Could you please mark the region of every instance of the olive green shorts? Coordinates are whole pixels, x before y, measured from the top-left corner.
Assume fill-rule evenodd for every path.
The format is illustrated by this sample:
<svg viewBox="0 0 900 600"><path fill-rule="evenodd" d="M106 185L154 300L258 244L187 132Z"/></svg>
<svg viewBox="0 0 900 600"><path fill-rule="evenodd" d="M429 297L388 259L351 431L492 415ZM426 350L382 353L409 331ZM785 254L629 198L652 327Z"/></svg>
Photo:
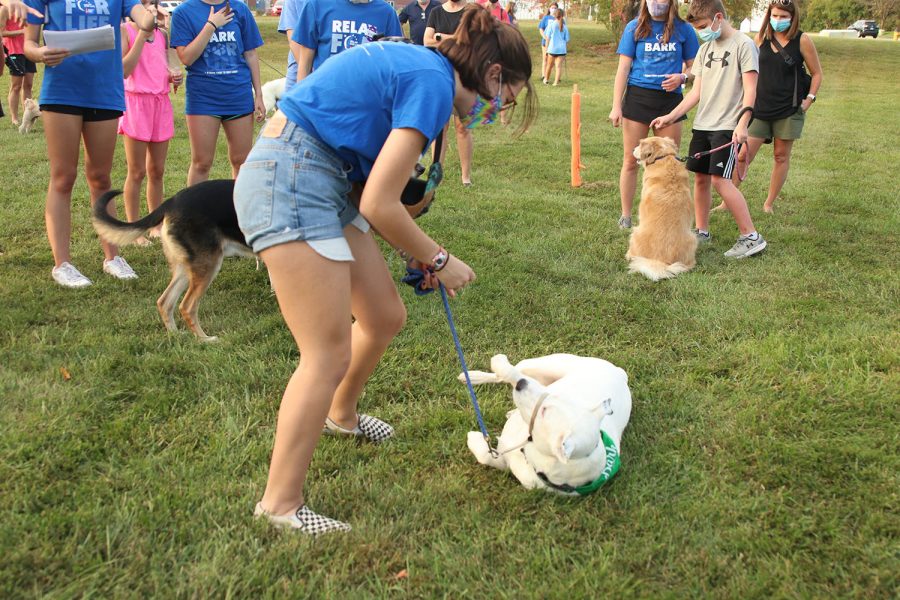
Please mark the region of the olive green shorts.
<svg viewBox="0 0 900 600"><path fill-rule="evenodd" d="M762 138L769 142L774 138L785 140L793 140L800 139L805 119L805 113L799 109L796 113L788 117L782 119L771 121L766 121L758 119L753 120L748 129L749 136L758 138Z"/></svg>

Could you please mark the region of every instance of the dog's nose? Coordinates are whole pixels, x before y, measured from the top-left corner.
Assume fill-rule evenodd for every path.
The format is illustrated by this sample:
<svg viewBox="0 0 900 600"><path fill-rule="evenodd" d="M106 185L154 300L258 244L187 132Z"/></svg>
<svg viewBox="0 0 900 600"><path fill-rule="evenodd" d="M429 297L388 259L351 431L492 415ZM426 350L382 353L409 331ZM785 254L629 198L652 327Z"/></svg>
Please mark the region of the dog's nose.
<svg viewBox="0 0 900 600"><path fill-rule="evenodd" d="M521 391L526 387L528 383L526 379L522 378L516 383L515 390L517 391Z"/></svg>

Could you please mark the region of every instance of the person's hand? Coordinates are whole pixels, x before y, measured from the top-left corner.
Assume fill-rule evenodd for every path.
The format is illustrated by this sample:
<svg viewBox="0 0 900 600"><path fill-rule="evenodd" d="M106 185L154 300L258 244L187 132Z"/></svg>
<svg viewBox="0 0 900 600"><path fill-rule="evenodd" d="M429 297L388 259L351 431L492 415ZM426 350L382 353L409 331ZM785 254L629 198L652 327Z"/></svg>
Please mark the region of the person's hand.
<svg viewBox="0 0 900 600"><path fill-rule="evenodd" d="M800 108L801 106L801 111L805 114L809 109L812 106L813 102L810 98L805 98L801 103Z"/></svg>
<svg viewBox="0 0 900 600"><path fill-rule="evenodd" d="M184 76L182 71L180 70L170 70L170 82L174 85L176 89L181 85L182 85Z"/></svg>
<svg viewBox="0 0 900 600"><path fill-rule="evenodd" d="M217 12L215 11L215 7L210 7L210 11L208 20L214 24L217 29L231 22L234 16L226 4L224 8Z"/></svg>
<svg viewBox="0 0 900 600"><path fill-rule="evenodd" d="M669 113L653 120L650 125L652 129L658 129L666 127L674 122L675 120L671 113Z"/></svg>
<svg viewBox="0 0 900 600"><path fill-rule="evenodd" d="M29 14L40 18L44 18L44 14L25 4L20 0L0 0L0 5L6 6L9 12L9 18L18 24L23 26L27 24L26 19Z"/></svg>
<svg viewBox="0 0 900 600"><path fill-rule="evenodd" d="M47 66L52 67L59 64L70 55L70 51L66 49L54 48L44 46L40 48L40 62L43 62Z"/></svg>
<svg viewBox="0 0 900 600"><path fill-rule="evenodd" d="M266 109L263 101L261 92L256 95L254 101L254 110L256 122L260 123L264 121L266 116Z"/></svg>
<svg viewBox="0 0 900 600"><path fill-rule="evenodd" d="M663 89L668 92L671 92L681 87L684 82L684 79L681 73L675 73L666 75L661 84Z"/></svg>
<svg viewBox="0 0 900 600"><path fill-rule="evenodd" d="M733 141L743 145L747 143L748 137L748 129L746 125L739 124L735 129L733 133Z"/></svg>
<svg viewBox="0 0 900 600"><path fill-rule="evenodd" d="M608 118L614 127L618 128L621 124L623 116L622 115L622 111L620 107L616 107L614 106L611 111Z"/></svg>
<svg viewBox="0 0 900 600"><path fill-rule="evenodd" d="M137 25L143 32L152 34L156 26L157 12L157 7L152 4L144 6L146 12L141 16L140 21Z"/></svg>
<svg viewBox="0 0 900 600"><path fill-rule="evenodd" d="M448 255L448 260L444 268L434 273L434 276L445 286L452 297L469 283L475 279L475 273L466 263L452 255Z"/></svg>

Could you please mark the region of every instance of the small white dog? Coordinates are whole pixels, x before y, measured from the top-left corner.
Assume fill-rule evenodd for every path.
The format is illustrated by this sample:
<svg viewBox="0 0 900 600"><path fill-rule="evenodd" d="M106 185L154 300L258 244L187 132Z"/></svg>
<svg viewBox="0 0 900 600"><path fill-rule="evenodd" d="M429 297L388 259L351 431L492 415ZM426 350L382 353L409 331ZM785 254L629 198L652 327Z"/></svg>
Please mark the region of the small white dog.
<svg viewBox="0 0 900 600"><path fill-rule="evenodd" d="M477 371L469 372L472 384L507 383L513 386L513 398L516 408L507 414L508 419L498 440L495 453L479 431L468 433L467 444L479 463L503 470L508 469L528 489L541 488L567 495L584 495L596 490L618 470L622 434L629 421L632 404L627 375L624 370L602 359L563 354L523 360L513 367L505 355L495 355L491 361L491 373ZM464 373L458 378L465 383Z"/></svg>
<svg viewBox="0 0 900 600"><path fill-rule="evenodd" d="M277 79L267 82L262 86L262 91L263 101L267 114L275 109L278 101L284 96L286 79L284 78Z"/></svg>
<svg viewBox="0 0 900 600"><path fill-rule="evenodd" d="M20 123L19 130L19 134L25 134L30 132L36 120L42 115L37 101L28 97L24 102L24 110L22 119Z"/></svg>

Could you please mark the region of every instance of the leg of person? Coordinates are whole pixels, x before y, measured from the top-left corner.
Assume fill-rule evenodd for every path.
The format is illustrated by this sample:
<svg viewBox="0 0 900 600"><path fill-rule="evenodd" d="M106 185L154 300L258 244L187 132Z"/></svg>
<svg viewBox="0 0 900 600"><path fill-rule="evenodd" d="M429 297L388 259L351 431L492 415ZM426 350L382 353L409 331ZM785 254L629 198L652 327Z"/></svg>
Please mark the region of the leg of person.
<svg viewBox="0 0 900 600"><path fill-rule="evenodd" d="M739 174L742 173L746 175L748 169L765 140L764 139L750 136L747 143L738 154L737 165L732 176L732 180L736 187L740 188L742 181ZM719 205L712 209L713 211L724 210L728 207L723 200Z"/></svg>
<svg viewBox="0 0 900 600"><path fill-rule="evenodd" d="M35 74L30 72L25 74L23 85L22 95L22 99L29 99L33 97L33 82Z"/></svg>
<svg viewBox="0 0 900 600"><path fill-rule="evenodd" d="M542 43L541 48L541 55L542 59L541 66L541 72L542 82L546 83L546 78L545 76L547 61L548 60L547 47L545 43Z"/></svg>
<svg viewBox="0 0 900 600"><path fill-rule="evenodd" d="M770 181L768 195L763 208L766 213L772 213L774 201L780 194L787 179L790 163L790 157L794 140L787 140L776 138L774 140L774 166Z"/></svg>
<svg viewBox="0 0 900 600"><path fill-rule="evenodd" d="M357 426L357 403L365 385L388 346L402 328L406 320L406 309L394 283L379 247L371 232L363 233L351 224L343 229L355 260L350 264L352 313L355 319L352 329L351 360L349 367L334 396L328 416L335 423L344 429L351 430Z"/></svg>
<svg viewBox="0 0 900 600"><path fill-rule="evenodd" d="M620 228L627 229L631 227L631 218L638 171L638 163L633 153L640 140L647 136L650 125L622 118L623 142L623 162L621 167L619 184L620 190L621 214L618 223Z"/></svg>
<svg viewBox="0 0 900 600"><path fill-rule="evenodd" d="M336 389L344 377L351 360L351 283L349 263L332 261L319 255L306 242L290 242L265 249L260 254L268 269L273 287L285 320L299 348L301 359L285 390L278 414L275 438L267 484L260 506L269 515L289 515L304 505L304 485L308 468Z"/></svg>
<svg viewBox="0 0 900 600"><path fill-rule="evenodd" d="M548 54L547 53L542 76L543 74L543 83L548 84L550 79L550 74L552 69L554 57Z"/></svg>
<svg viewBox="0 0 900 600"><path fill-rule="evenodd" d="M558 56L554 57L555 79L553 85L558 86L561 76L561 71L563 64L564 56Z"/></svg>
<svg viewBox="0 0 900 600"><path fill-rule="evenodd" d="M242 117L222 122L228 145L228 155L232 170L232 179L236 178L252 147L253 143L253 114Z"/></svg>
<svg viewBox="0 0 900 600"><path fill-rule="evenodd" d="M147 182L147 199L148 211L151 212L161 205L164 193L164 188L163 181L169 141L161 142L150 142L148 146L148 151L146 160Z"/></svg>
<svg viewBox="0 0 900 600"><path fill-rule="evenodd" d="M43 111L45 125L44 130L50 168L50 178L46 201L45 216L47 233L55 265L53 276L58 283L67 287L83 287L91 284L90 280L77 271L70 263L71 218L71 196L77 173L83 117L79 115L73 115L47 111Z"/></svg>
<svg viewBox="0 0 900 600"><path fill-rule="evenodd" d="M123 134L123 139L126 157L127 169L126 181L124 187L124 200L126 219L130 222L140 219L140 203L143 181L146 175L147 151L148 143ZM135 241L135 245L146 245L150 241L142 236Z"/></svg>
<svg viewBox="0 0 900 600"><path fill-rule="evenodd" d="M25 76L18 77L10 75L10 86L8 96L8 103L10 111L10 117L13 125L18 126L19 124L19 105L24 83Z"/></svg>
<svg viewBox="0 0 900 600"><path fill-rule="evenodd" d="M713 185L722 198L732 214L741 234L732 248L725 252L725 256L731 258L742 258L754 255L765 249L767 243L754 227L744 196L731 180L730 173L727 173L725 177L712 175Z"/></svg>
<svg viewBox="0 0 900 600"><path fill-rule="evenodd" d="M187 187L208 180L210 171L215 157L216 145L221 121L216 117L208 115L186 115L186 119L191 149L191 163L188 174Z"/></svg>
<svg viewBox="0 0 900 600"><path fill-rule="evenodd" d="M709 239L709 215L711 203L712 182L710 174L700 173L695 173L694 187L695 217L696 228L700 234L706 232L706 238Z"/></svg>
<svg viewBox="0 0 900 600"><path fill-rule="evenodd" d="M461 176L462 183L466 186L471 185L471 165L473 160L474 148L474 143L471 130L466 129L460 120L456 118L455 122L458 151L460 160Z"/></svg>
<svg viewBox="0 0 900 600"><path fill-rule="evenodd" d="M84 142L84 169L90 193L92 206L96 203L100 196L110 190L111 184L110 177L117 139L118 118L95 121L85 121L82 128L82 135ZM105 258L103 265L104 271L118 279L134 279L138 277L125 260L118 255L118 249L115 245L101 240L101 244ZM116 215L115 204L111 202L107 205L110 215Z"/></svg>
<svg viewBox="0 0 900 600"><path fill-rule="evenodd" d="M665 127L657 129L654 129L654 135L661 137L668 137L673 140L676 146L680 148L682 132L682 122L677 122Z"/></svg>

